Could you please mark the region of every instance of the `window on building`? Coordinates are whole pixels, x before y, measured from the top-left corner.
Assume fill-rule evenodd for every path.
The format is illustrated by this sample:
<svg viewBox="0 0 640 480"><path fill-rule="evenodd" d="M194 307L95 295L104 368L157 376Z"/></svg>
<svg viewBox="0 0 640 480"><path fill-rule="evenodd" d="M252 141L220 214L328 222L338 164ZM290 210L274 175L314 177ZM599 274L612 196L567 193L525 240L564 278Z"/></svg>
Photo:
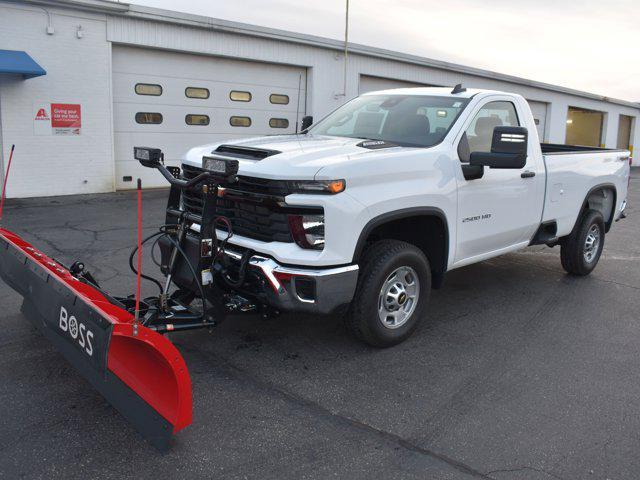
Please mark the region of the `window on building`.
<svg viewBox="0 0 640 480"><path fill-rule="evenodd" d="M163 89L161 85L155 84L151 84L139 83L135 85L135 93L139 95L158 96L162 95Z"/></svg>
<svg viewBox="0 0 640 480"><path fill-rule="evenodd" d="M252 97L251 93L246 91L231 91L230 94L230 98L232 101L249 102L251 101Z"/></svg>
<svg viewBox="0 0 640 480"><path fill-rule="evenodd" d="M194 125L205 126L210 124L210 118L208 115L200 114L187 114L185 117L185 121L187 125Z"/></svg>
<svg viewBox="0 0 640 480"><path fill-rule="evenodd" d="M251 120L249 117L241 116L232 116L230 119L230 125L236 127L247 127L251 126Z"/></svg>
<svg viewBox="0 0 640 480"><path fill-rule="evenodd" d="M161 113L153 112L138 112L135 116L135 121L139 124L161 124L163 121L163 117Z"/></svg>
<svg viewBox="0 0 640 480"><path fill-rule="evenodd" d="M620 115L619 120L618 132L617 141L617 148L622 149L630 149L631 145L631 140L634 124L634 117L625 115Z"/></svg>
<svg viewBox="0 0 640 480"><path fill-rule="evenodd" d="M271 118L269 121L269 126L272 128L288 128L289 126L289 120L285 118Z"/></svg>
<svg viewBox="0 0 640 480"><path fill-rule="evenodd" d="M289 104L289 98L287 95L281 94L271 94L269 98L270 99L270 103L275 104L280 104L284 105Z"/></svg>
<svg viewBox="0 0 640 480"><path fill-rule="evenodd" d="M566 124L566 144L574 145L598 147L602 146L602 139L604 120L604 112L591 110L569 106Z"/></svg>
<svg viewBox="0 0 640 480"><path fill-rule="evenodd" d="M207 99L210 97L210 93L209 89L200 87L187 87L185 90L185 96L189 98L202 99Z"/></svg>

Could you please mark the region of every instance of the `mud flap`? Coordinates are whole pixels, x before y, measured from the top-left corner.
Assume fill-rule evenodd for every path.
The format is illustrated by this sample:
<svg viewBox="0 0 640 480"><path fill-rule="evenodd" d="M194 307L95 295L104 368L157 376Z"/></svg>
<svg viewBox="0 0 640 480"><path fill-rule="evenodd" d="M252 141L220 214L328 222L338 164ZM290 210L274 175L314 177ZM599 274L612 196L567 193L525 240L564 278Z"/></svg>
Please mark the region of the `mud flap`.
<svg viewBox="0 0 640 480"><path fill-rule="evenodd" d="M191 382L185 362L179 352L166 338L151 330L139 325L134 329L134 317L125 310L111 303L99 290L74 278L66 268L43 254L11 232L0 228L0 277L10 286L24 297L22 312L85 378L153 445L163 452L168 448L173 434L190 424L192 416Z"/></svg>

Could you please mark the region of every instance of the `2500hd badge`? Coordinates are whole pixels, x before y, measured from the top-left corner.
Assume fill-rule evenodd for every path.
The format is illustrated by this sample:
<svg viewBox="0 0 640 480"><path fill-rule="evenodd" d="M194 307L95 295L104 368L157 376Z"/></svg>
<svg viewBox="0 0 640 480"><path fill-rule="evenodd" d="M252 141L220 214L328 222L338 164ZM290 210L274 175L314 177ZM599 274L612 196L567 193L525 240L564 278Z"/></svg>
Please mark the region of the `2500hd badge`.
<svg viewBox="0 0 640 480"><path fill-rule="evenodd" d="M478 215L476 216L466 217L462 219L462 223L472 222L473 221L486 220L491 218L493 214L489 213L485 213L487 214Z"/></svg>
<svg viewBox="0 0 640 480"><path fill-rule="evenodd" d="M63 332L67 332L80 346L89 356L93 356L93 346L91 341L94 337L94 333L86 327L84 323L78 321L74 315L70 316L65 308L61 306L60 310L59 323L59 327Z"/></svg>

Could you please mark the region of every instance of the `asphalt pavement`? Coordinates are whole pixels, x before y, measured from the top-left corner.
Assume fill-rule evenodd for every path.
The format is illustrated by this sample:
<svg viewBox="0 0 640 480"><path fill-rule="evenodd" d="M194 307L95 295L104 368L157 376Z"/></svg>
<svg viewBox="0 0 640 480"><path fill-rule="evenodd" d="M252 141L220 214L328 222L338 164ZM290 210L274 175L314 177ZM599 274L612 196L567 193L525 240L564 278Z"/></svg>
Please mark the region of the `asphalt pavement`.
<svg viewBox="0 0 640 480"><path fill-rule="evenodd" d="M586 279L566 276L560 265L559 248L536 247L447 273L444 288L433 293L428 317L414 336L402 345L384 350L372 349L349 338L340 318L287 315L265 321L255 315L233 316L212 332L192 331L170 336L185 358L193 381L194 424L177 435L169 453L161 454L152 448L63 358L20 313L21 297L0 282L0 478L270 479L626 479L640 479L640 215L640 173L634 172L627 219L613 226L597 269ZM9 200L3 224L65 264L81 258L104 287L115 294L132 293L135 281L126 263L135 238L135 196L131 191L101 195ZM163 220L166 190L144 192L145 229L151 234Z"/></svg>

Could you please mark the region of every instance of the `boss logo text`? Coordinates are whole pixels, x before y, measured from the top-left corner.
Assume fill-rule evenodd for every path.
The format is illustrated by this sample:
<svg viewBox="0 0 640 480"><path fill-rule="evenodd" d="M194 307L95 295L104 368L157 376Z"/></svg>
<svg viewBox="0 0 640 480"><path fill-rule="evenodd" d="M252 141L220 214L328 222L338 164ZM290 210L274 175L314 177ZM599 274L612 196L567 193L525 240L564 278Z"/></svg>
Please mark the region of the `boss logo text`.
<svg viewBox="0 0 640 480"><path fill-rule="evenodd" d="M81 348L90 356L92 356L93 352L92 340L94 336L93 332L86 327L84 323L78 321L74 315L70 316L65 308L61 306L59 321L59 328L70 335L73 340L77 341Z"/></svg>

